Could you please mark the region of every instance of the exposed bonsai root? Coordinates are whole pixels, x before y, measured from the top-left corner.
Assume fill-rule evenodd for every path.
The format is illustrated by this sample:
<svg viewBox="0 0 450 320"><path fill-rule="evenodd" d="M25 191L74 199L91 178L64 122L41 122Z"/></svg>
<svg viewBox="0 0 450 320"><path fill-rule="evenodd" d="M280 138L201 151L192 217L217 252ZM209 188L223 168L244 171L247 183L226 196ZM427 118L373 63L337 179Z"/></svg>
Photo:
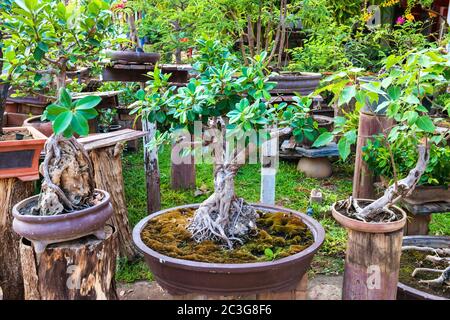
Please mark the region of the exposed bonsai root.
<svg viewBox="0 0 450 320"><path fill-rule="evenodd" d="M81 209L85 208L93 204L94 198L93 170L91 161L83 147L79 144L75 138L66 139L61 136L52 136L47 142L45 147L46 155L45 159L40 168L41 173L44 177L40 196L38 204L32 211L33 214L40 215L54 215Z"/></svg>
<svg viewBox="0 0 450 320"><path fill-rule="evenodd" d="M429 268L417 268L412 272L411 276L414 277L419 273L429 272L434 273L440 273L440 277L430 280L419 280L419 283L426 284L435 287L446 286L450 287L450 257L441 257L441 255L450 255L450 248L436 248L426 247L408 246L402 247L402 251L411 250L422 252L428 252L436 254L434 255L427 255L424 259L438 265L444 264L448 265L445 269Z"/></svg>
<svg viewBox="0 0 450 320"><path fill-rule="evenodd" d="M347 199L337 203L337 209L345 211L346 215L348 216L364 222L369 222L373 221L378 222L390 222L396 220L397 216L394 211L387 207L389 206L384 207L382 211L377 214L379 215L373 218L371 217L364 217L361 213L364 209L360 206L357 200L351 196Z"/></svg>
<svg viewBox="0 0 450 320"><path fill-rule="evenodd" d="M197 242L201 242L207 240L211 240L224 243L228 248L232 249L235 242L243 243L243 237L251 233L251 231L256 229L256 220L258 217L256 210L251 206L245 203L244 200L235 196L233 180L235 172L229 168L219 168L215 174L215 192L199 206L195 214L187 229L192 233L193 239Z"/></svg>

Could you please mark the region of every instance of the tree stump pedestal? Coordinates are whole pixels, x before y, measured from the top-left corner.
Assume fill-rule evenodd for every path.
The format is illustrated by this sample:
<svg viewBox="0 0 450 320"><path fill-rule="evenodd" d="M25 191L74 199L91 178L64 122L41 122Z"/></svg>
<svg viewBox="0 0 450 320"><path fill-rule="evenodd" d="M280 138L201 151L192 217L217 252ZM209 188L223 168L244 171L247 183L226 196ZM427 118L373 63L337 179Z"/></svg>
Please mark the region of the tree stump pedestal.
<svg viewBox="0 0 450 320"><path fill-rule="evenodd" d="M115 283L115 277L117 250L117 231L111 226L105 226L106 240L99 240L93 236L87 236L79 239L61 243L49 245L43 253L38 255L28 240L23 238L20 242L20 261L22 265L25 294L25 300L113 300L117 299Z"/></svg>
<svg viewBox="0 0 450 320"><path fill-rule="evenodd" d="M16 178L8 178L6 179L0 179L0 286L3 290L3 298L6 300L18 300L23 299L24 294L23 289L23 284L19 247L20 236L15 233L12 228L12 223L13 219L12 212L12 207L20 201L33 195L35 186L33 182L24 182Z"/></svg>

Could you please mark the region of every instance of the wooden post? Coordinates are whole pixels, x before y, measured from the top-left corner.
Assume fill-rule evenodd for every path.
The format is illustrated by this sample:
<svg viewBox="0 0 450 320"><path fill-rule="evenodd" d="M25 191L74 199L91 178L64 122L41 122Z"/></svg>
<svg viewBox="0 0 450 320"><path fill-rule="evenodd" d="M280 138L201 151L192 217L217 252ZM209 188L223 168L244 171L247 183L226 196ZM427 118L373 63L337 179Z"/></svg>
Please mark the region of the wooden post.
<svg viewBox="0 0 450 320"><path fill-rule="evenodd" d="M415 214L408 212L407 213L408 217L404 230L404 235L428 235L429 233L429 225L431 221L432 215L430 214Z"/></svg>
<svg viewBox="0 0 450 320"><path fill-rule="evenodd" d="M144 161L146 178L147 194L147 206L148 214L150 214L160 210L161 206L160 183L160 176L158 164L158 156L157 151L155 148L151 150L146 145L154 138L156 131L156 124L148 122L147 120L143 118L142 123L143 131L147 132L147 134L144 138Z"/></svg>
<svg viewBox="0 0 450 320"><path fill-rule="evenodd" d="M188 156L180 158L180 155L176 155L180 151L179 148L172 147L171 158L171 188L175 190L191 189L195 189L196 183L196 178L195 163L194 156Z"/></svg>
<svg viewBox="0 0 450 320"><path fill-rule="evenodd" d="M106 225L105 230L107 236L105 240L99 240L94 237L90 236L68 242L51 245L38 257L29 241L23 238L20 243L20 260L22 264L26 300L116 300L115 275L117 250L116 237L117 231L112 227Z"/></svg>
<svg viewBox="0 0 450 320"><path fill-rule="evenodd" d="M343 289L343 300L396 300L398 278L403 234L403 229L389 233L367 233L348 229L348 239L345 265Z"/></svg>
<svg viewBox="0 0 450 320"><path fill-rule="evenodd" d="M275 205L275 198L276 176L278 165L278 155L279 147L278 138L273 138L262 143L261 158L261 189L260 202L266 204L271 205Z"/></svg>
<svg viewBox="0 0 450 320"><path fill-rule="evenodd" d="M20 259L19 245L20 237L12 229L12 223L13 219L12 212L12 207L20 201L33 195L34 189L34 182L24 182L15 178L0 179L0 286L3 290L3 297L7 300L16 300L23 299L24 294L23 289L23 283Z"/></svg>
<svg viewBox="0 0 450 320"><path fill-rule="evenodd" d="M383 116L375 115L362 112L360 114L359 123L356 154L354 175L353 182L353 198L375 199L374 180L375 178L362 158L362 149L366 144L367 140L371 138L375 134L383 132L393 124L393 120Z"/></svg>
<svg viewBox="0 0 450 320"><path fill-rule="evenodd" d="M122 161L121 157L124 143L122 142L115 145L91 150L90 153L94 168L94 179L97 188L104 190L110 193L114 212L111 222L117 231L117 235L119 243L119 253L121 257L125 257L130 261L135 259L139 255L133 243L131 229L128 218L128 212L125 197L123 176L122 173Z"/></svg>

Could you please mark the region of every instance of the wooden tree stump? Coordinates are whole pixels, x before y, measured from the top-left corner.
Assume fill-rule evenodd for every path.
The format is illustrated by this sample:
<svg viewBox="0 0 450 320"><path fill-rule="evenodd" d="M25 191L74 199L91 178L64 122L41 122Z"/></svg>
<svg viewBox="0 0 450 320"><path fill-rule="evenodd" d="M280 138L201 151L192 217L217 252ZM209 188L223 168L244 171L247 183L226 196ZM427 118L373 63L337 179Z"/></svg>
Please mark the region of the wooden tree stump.
<svg viewBox="0 0 450 320"><path fill-rule="evenodd" d="M393 120L383 116L375 115L362 112L360 113L356 153L355 166L353 182L353 198L375 199L375 193L374 182L375 177L369 169L362 157L362 149L366 144L368 139L370 139L373 135L384 131L393 125Z"/></svg>
<svg viewBox="0 0 450 320"><path fill-rule="evenodd" d="M92 150L90 152L90 156L92 160L94 168L94 176L96 187L106 191L111 194L111 202L114 209L114 214L110 221L118 232L119 252L120 256L132 260L139 256L138 252L135 247L132 240L132 233L128 218L128 212L125 197L124 184L122 172L122 161L121 156L123 148L123 143L117 143L116 145Z"/></svg>
<svg viewBox="0 0 450 320"><path fill-rule="evenodd" d="M345 265L343 289L343 300L396 300L398 278L403 234L403 229L389 233L367 233L348 229L348 236L347 251Z"/></svg>
<svg viewBox="0 0 450 320"><path fill-rule="evenodd" d="M12 229L12 223L13 219L12 212L12 207L20 201L33 195L35 186L33 182L24 182L15 178L0 179L0 285L3 290L3 296L5 300L16 300L23 299L24 294L23 289L23 282L20 261L19 243L20 237Z"/></svg>
<svg viewBox="0 0 450 320"><path fill-rule="evenodd" d="M112 226L106 226L105 231L107 236L105 240L99 240L92 235L68 242L49 245L43 253L38 257L29 241L23 238L20 243L20 260L22 264L26 300L116 300L115 276L117 249L117 233Z"/></svg>

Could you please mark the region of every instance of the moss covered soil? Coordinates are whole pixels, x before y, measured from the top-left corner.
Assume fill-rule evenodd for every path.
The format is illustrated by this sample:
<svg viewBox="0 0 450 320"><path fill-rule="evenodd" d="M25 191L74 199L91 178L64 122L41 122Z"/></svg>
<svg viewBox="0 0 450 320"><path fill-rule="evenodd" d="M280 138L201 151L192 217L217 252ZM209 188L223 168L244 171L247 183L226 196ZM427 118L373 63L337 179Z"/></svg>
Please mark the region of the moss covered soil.
<svg viewBox="0 0 450 320"><path fill-rule="evenodd" d="M309 229L299 217L281 212L269 213L258 211L257 229L245 239L242 245L237 244L231 251L218 243L211 241L204 241L196 244L187 228L189 221L195 213L195 209L179 209L160 215L153 219L146 225L141 234L144 243L155 251L174 258L211 263L247 263L269 261L289 256L301 252L312 244L314 239Z"/></svg>

